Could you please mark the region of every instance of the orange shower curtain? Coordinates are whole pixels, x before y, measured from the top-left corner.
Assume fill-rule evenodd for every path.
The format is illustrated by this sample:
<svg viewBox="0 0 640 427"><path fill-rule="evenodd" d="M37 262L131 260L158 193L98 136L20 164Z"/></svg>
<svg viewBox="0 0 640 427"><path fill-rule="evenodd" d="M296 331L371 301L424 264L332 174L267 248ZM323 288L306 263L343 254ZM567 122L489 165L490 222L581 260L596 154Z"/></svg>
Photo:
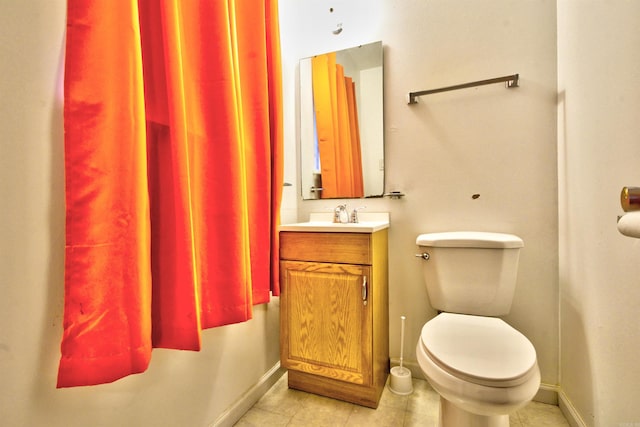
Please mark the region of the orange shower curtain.
<svg viewBox="0 0 640 427"><path fill-rule="evenodd" d="M317 56L312 58L312 77L314 104L323 191L322 198L356 197L364 197L363 185L360 140L355 90L352 78L345 76L343 66L336 63L336 52Z"/></svg>
<svg viewBox="0 0 640 427"><path fill-rule="evenodd" d="M282 183L281 81L277 0L118 0L111 2L68 1L65 77L65 111L66 241L64 326L57 387L105 383L147 369L152 347L199 350L201 329L251 319L252 305L267 302L271 293L278 295L277 230Z"/></svg>

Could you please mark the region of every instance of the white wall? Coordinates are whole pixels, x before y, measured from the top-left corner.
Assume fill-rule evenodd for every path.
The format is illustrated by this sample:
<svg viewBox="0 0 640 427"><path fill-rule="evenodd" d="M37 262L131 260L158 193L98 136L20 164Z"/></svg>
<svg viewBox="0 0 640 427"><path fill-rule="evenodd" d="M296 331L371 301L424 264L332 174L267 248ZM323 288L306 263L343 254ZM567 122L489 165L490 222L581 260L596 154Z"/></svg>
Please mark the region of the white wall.
<svg viewBox="0 0 640 427"><path fill-rule="evenodd" d="M56 390L55 385L62 327L64 216L62 109L61 83L66 5L65 0L0 1L0 95L0 237L0 424L7 427L38 426L209 426L268 372L279 360L279 310L277 298L271 304L256 307L254 320L241 324L204 331L202 352L154 350L149 371L107 385Z"/></svg>
<svg viewBox="0 0 640 427"><path fill-rule="evenodd" d="M595 1L559 0L558 5L559 142L561 330L561 383L564 397L577 411L588 426L640 426L640 364L637 359L640 354L640 240L624 237L616 231L616 218L621 212L619 194L624 185L640 187L640 1Z"/></svg>
<svg viewBox="0 0 640 427"><path fill-rule="evenodd" d="M382 39L385 50L385 121L387 191L400 190L408 195L403 200L375 199L350 202L352 207L366 204L369 211L388 211L391 215L390 242L390 278L391 358L399 357L399 316L407 315L405 360L415 361L415 348L422 325L435 314L428 303L418 259L414 258L416 235L426 232L461 229L491 230L517 234L525 240L515 301L507 321L522 331L536 346L544 384L556 385L558 381L558 297L556 125L556 1L493 0L485 3L474 0L386 0L364 1L280 0L286 89L285 124L289 137L296 138L295 83L297 59L318 53ZM423 97L418 105L408 106L405 98L409 92L512 74L521 74L521 88L509 89L496 85ZM338 201L297 201L300 221L305 219L310 211L322 211L336 205ZM343 32L336 37L330 31L342 22ZM287 153L288 165L296 155L292 148ZM294 193L298 190L291 186L287 191Z"/></svg>

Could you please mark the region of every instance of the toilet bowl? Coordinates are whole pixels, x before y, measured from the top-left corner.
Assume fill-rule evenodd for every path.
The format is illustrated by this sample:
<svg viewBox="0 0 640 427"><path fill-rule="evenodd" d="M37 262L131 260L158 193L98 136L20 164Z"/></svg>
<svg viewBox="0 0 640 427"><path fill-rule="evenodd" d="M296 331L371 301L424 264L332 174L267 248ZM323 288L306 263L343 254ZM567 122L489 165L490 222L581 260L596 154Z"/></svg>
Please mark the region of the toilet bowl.
<svg viewBox="0 0 640 427"><path fill-rule="evenodd" d="M448 313L442 313L424 325L416 350L419 365L431 385L440 396L440 426L509 427L509 414L527 404L537 392L540 382L540 374L533 345L518 331L499 318Z"/></svg>
<svg viewBox="0 0 640 427"><path fill-rule="evenodd" d="M522 238L511 234L469 231L456 231L422 234L417 237L416 243L420 250L418 256L423 264L423 273L431 306L441 313L424 325L416 349L417 360L426 378L440 397L440 427L509 427L509 414L526 405L535 395L541 381L534 347L525 336L498 317L510 313L517 280L519 254L524 245Z"/></svg>

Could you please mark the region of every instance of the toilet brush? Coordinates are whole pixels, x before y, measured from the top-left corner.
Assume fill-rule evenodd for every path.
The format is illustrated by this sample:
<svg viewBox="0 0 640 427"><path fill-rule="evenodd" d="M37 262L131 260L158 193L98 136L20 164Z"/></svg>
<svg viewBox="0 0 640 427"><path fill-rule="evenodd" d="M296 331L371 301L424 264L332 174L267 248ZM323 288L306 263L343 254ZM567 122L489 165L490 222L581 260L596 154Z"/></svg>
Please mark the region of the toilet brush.
<svg viewBox="0 0 640 427"><path fill-rule="evenodd" d="M401 328L400 349L400 371L404 373L403 362L404 343L405 327L405 322L406 318L405 316L401 316Z"/></svg>
<svg viewBox="0 0 640 427"><path fill-rule="evenodd" d="M393 393L401 395L406 395L413 392L411 373L409 369L404 368L403 363L404 341L405 323L406 317L401 315L401 325L400 348L400 365L395 367L391 368L391 375L389 388Z"/></svg>

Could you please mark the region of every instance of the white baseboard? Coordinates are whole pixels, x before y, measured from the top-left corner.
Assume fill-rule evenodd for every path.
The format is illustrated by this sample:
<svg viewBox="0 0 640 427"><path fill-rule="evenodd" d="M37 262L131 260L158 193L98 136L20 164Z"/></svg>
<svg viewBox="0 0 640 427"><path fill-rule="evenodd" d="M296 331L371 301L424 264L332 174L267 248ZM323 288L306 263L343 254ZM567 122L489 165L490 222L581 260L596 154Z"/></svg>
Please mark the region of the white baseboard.
<svg viewBox="0 0 640 427"><path fill-rule="evenodd" d="M557 385L553 385L544 383L541 383L538 391L534 397L532 401L558 406L559 398L558 400L559 388Z"/></svg>
<svg viewBox="0 0 640 427"><path fill-rule="evenodd" d="M586 423L585 423L573 404L561 389L559 392L559 407L561 411L567 420L571 427L586 427Z"/></svg>
<svg viewBox="0 0 640 427"><path fill-rule="evenodd" d="M534 401L558 406L559 401L558 396L558 386L546 384L542 383L536 395L533 399ZM417 361L411 361L403 360L403 366L410 370L413 378L425 379L424 375ZM398 366L400 362L399 358L391 358L390 361L391 366Z"/></svg>
<svg viewBox="0 0 640 427"><path fill-rule="evenodd" d="M258 382L246 392L229 408L222 413L210 427L231 427L275 384L286 371L280 368L280 362L277 362L273 367L262 376Z"/></svg>

